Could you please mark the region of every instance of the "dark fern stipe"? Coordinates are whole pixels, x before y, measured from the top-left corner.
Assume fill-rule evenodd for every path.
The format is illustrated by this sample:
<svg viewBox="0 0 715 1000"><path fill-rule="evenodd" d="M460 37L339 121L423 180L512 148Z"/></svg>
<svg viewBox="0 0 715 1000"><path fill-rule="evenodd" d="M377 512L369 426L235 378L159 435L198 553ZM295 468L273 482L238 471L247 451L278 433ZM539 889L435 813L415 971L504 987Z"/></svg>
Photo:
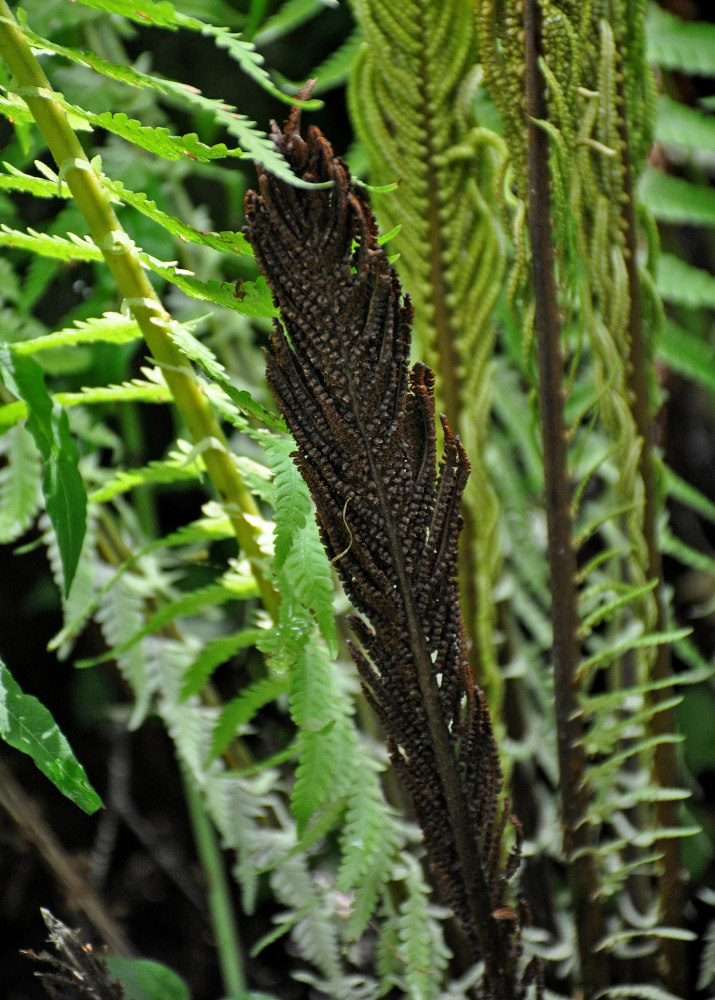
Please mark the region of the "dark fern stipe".
<svg viewBox="0 0 715 1000"><path fill-rule="evenodd" d="M315 126L302 138L295 109L282 132L274 123L273 141L299 178L332 184L319 190L294 187L259 167L260 194L249 190L246 199L246 233L280 310L267 355L268 381L299 447L295 458L313 496L324 545L357 612L350 623L361 647L351 646L366 696L384 727L392 763L410 794L438 886L463 926L475 959L485 961L483 995L496 1000L517 1000L537 973L535 962L521 974L520 915L505 902L505 891L519 861L519 827L515 820L516 844L505 861L503 843L509 808L500 803L502 777L488 707L469 670L456 576L460 502L469 472L467 456L443 417L444 450L437 474L432 370L418 362L409 371L412 307L379 240L367 193L353 183L346 165Z"/></svg>

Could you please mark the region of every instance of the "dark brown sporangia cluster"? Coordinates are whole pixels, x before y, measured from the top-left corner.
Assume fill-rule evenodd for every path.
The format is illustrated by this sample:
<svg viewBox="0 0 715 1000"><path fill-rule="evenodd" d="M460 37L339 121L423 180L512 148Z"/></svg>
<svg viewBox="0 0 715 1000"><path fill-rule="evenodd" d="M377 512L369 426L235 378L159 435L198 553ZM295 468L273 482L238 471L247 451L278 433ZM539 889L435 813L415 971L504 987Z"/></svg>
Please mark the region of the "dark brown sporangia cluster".
<svg viewBox="0 0 715 1000"><path fill-rule="evenodd" d="M509 814L499 801L502 779L488 708L468 666L456 578L460 501L470 469L466 454L443 417L444 451L437 474L432 371L420 362L408 370L413 310L381 245L367 194L352 182L348 168L315 126L300 137L298 110L294 110L283 131L273 124L273 142L298 176L310 182L333 182L328 189L296 188L259 168L260 193L247 192L245 231L280 311L267 356L268 381L298 445L296 460L315 501L323 543L357 612L350 624L363 649L352 647L366 696L384 726L391 759L412 799L439 888L462 923L475 957L485 959L484 994L505 1000L522 996L527 982L518 974L520 917L504 900L506 884L518 865L519 844L504 863L502 841Z"/></svg>

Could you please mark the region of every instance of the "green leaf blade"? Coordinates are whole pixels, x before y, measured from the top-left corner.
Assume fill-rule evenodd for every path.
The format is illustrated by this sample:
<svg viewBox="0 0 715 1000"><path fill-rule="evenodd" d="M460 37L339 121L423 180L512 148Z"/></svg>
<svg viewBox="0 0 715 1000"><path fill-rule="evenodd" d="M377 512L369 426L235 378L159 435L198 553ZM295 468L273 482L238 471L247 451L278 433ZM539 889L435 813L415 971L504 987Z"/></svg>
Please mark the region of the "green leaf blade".
<svg viewBox="0 0 715 1000"><path fill-rule="evenodd" d="M9 348L4 348L0 354L0 370L9 389L28 405L27 428L32 435L43 460L43 475L42 486L48 515L56 532L63 569L64 595L68 595L77 567L86 529L87 496L78 466L79 452L70 432L67 414L54 403L46 388L42 369L33 359L15 355Z"/></svg>
<svg viewBox="0 0 715 1000"><path fill-rule="evenodd" d="M33 695L25 695L4 664L0 659L0 735L7 744L30 756L40 771L68 798L88 814L92 814L102 807L102 801L92 787L83 768L76 759L67 740L57 725L49 711Z"/></svg>

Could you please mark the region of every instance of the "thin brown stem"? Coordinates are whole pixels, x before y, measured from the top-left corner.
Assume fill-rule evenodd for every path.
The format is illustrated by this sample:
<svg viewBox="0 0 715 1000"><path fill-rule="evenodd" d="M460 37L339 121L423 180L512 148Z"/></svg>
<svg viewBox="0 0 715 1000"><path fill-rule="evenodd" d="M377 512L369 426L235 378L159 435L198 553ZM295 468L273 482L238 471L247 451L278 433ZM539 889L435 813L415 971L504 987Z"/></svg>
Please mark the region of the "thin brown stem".
<svg viewBox="0 0 715 1000"><path fill-rule="evenodd" d="M82 912L114 954L131 958L135 953L122 928L112 917L101 898L81 873L77 865L64 849L50 827L46 823L38 806L21 787L6 764L0 761L0 804L17 825L22 836L37 852L42 862L52 874L57 884L65 896L68 906Z"/></svg>
<svg viewBox="0 0 715 1000"><path fill-rule="evenodd" d="M582 741L583 724L577 698L580 652L576 574L564 404L564 364L552 234L548 136L538 122L546 117L543 77L539 66L540 34L540 12L537 0L525 0L524 11L528 129L528 224L531 249L540 396L552 612L555 703L564 848L577 933L584 995L587 999L606 987L608 981L604 958L596 958L594 950L602 934L602 915L595 901L596 873L589 849L588 798L584 785L586 759Z"/></svg>

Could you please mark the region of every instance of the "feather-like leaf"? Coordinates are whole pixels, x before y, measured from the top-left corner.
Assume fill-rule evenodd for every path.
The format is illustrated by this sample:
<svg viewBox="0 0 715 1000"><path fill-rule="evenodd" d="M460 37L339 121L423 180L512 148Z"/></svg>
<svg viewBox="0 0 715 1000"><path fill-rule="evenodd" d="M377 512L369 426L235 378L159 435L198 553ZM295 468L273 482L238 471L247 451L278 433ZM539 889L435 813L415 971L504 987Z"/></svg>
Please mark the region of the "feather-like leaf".
<svg viewBox="0 0 715 1000"><path fill-rule="evenodd" d="M11 428L0 437L0 453L3 463L0 467L0 543L6 544L14 541L24 533L37 513L41 502L41 474L42 470L40 454L31 435L23 425Z"/></svg>
<svg viewBox="0 0 715 1000"><path fill-rule="evenodd" d="M298 114L295 110L282 133L274 126L274 142L299 176L312 181L333 181L330 191L303 191L259 170L261 196L249 192L246 199L247 234L280 309L283 325L276 323L267 360L269 382L298 444L298 462L316 505L323 542L355 607L366 617L351 620L363 651L352 648L367 696L386 729L391 759L411 795L440 888L461 919L475 953L485 958L487 982L497 998L519 995L513 935L518 928L491 916L502 903L505 881L497 861L506 820L499 805L501 775L488 710L469 670L455 578L460 501L469 470L464 449L443 420L445 448L437 479L432 372L418 362L408 375L411 311L378 236L365 191L352 184L348 170L316 128L310 128L305 141L298 132Z"/></svg>
<svg viewBox="0 0 715 1000"><path fill-rule="evenodd" d="M685 20L654 4L649 4L646 25L647 53L650 61L658 64L665 69L679 70L691 75L715 76L715 26L706 22Z"/></svg>
<svg viewBox="0 0 715 1000"><path fill-rule="evenodd" d="M715 192L711 187L701 184L697 184L680 177L675 177L649 166L643 173L639 186L639 194L644 204L659 221L698 225L715 225Z"/></svg>
<svg viewBox="0 0 715 1000"><path fill-rule="evenodd" d="M47 512L55 530L63 566L63 588L65 597L69 594L85 536L87 499L83 481L78 467L79 451L70 431L66 412L53 401L46 387L42 369L33 359L14 354L11 348L3 347L0 351L0 378L11 392L24 402L28 408L27 429L32 435L43 462L42 488Z"/></svg>
<svg viewBox="0 0 715 1000"><path fill-rule="evenodd" d="M702 150L710 153L715 152L715 117L695 108L684 105L665 95L660 95L658 102L658 114L656 122L656 137L662 144L679 146L693 151Z"/></svg>
<svg viewBox="0 0 715 1000"><path fill-rule="evenodd" d="M273 568L276 573L281 569L296 539L296 535L305 525L311 509L310 497L304 482L297 469L292 457L294 442L288 437L272 436L265 438L264 445L269 463L274 473L274 518L275 522L274 533L275 542Z"/></svg>

